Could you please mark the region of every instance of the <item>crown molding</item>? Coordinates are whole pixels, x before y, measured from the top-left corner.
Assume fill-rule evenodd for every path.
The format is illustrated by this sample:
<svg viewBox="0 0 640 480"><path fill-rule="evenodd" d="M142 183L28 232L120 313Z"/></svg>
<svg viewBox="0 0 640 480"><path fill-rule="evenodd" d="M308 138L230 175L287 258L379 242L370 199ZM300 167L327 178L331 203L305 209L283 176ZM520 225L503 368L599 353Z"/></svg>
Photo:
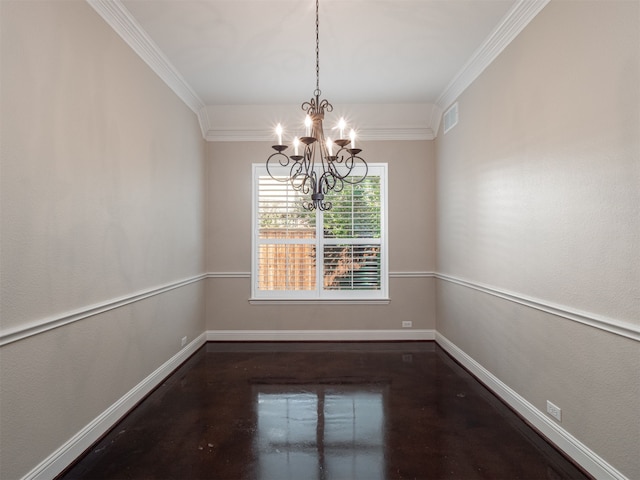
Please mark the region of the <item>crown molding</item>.
<svg viewBox="0 0 640 480"><path fill-rule="evenodd" d="M216 128L209 126L204 135L205 140L209 142L232 142L267 141L273 140L274 137L273 132L265 129L258 129L242 128L232 129Z"/></svg>
<svg viewBox="0 0 640 480"><path fill-rule="evenodd" d="M431 140L435 139L437 130L430 126L425 127L418 127L396 128L392 127L382 128L371 128L362 130L359 136L361 139L366 141L371 140Z"/></svg>
<svg viewBox="0 0 640 480"><path fill-rule="evenodd" d="M208 133L212 130L210 117L209 119L207 106L203 104L199 109L197 113L198 120L202 135L203 139L207 140Z"/></svg>
<svg viewBox="0 0 640 480"><path fill-rule="evenodd" d="M113 29L149 66L197 116L203 137L207 141L217 142L222 141L267 141L273 138L272 131L260 127L256 128L248 125L238 125L231 128L216 124L215 117L211 112L220 106L207 106L203 102L156 44L142 28L120 0L85 0ZM362 127L359 132L359 137L366 140L432 140L436 138L443 111L463 92L546 5L551 0L519 0L505 16L493 32L449 83L434 104L429 104L430 111L422 117L417 125L398 124L392 127L372 125ZM237 106L239 112L248 106ZM223 106L228 109L234 106ZM365 116L368 120L373 117Z"/></svg>
<svg viewBox="0 0 640 480"><path fill-rule="evenodd" d="M509 11L496 28L487 38L445 88L436 101L436 105L443 110L453 103L478 77L513 40L551 0L519 0Z"/></svg>
<svg viewBox="0 0 640 480"><path fill-rule="evenodd" d="M169 60L126 8L120 0L85 0L197 116L203 138L208 141L219 142L268 141L273 140L273 131L264 127L274 120L274 115L286 118L299 111L299 106L286 106L286 110L280 105L237 105L205 105ZM420 104L418 105L353 105L361 118L355 123L361 126L358 133L359 138L366 140L435 140L439 126L442 110L433 104ZM371 124L371 118L385 118L392 126ZM298 121L291 118L289 124L293 125ZM272 109L265 115L265 109ZM401 121L392 121L394 117ZM256 111L263 113L256 115Z"/></svg>
<svg viewBox="0 0 640 480"><path fill-rule="evenodd" d="M275 123L281 123L285 128L285 137L294 137L297 125L302 133L303 114L299 105L272 104L270 105L211 105L203 108L200 115L204 138L209 142L273 141ZM435 139L443 111L435 104L350 104L340 105L340 111L334 111L332 117L337 118L344 117L349 125L357 125L357 139L366 141L385 140L431 140Z"/></svg>
<svg viewBox="0 0 640 480"><path fill-rule="evenodd" d="M201 129L203 122L199 115L204 106L203 102L152 39L148 35L122 3L118 0L85 0L113 29L149 66L199 118Z"/></svg>
<svg viewBox="0 0 640 480"><path fill-rule="evenodd" d="M429 127L399 128L387 127L389 128L379 128L361 129L359 135L359 139L367 141L394 140L400 140L404 141L415 140L431 140L435 139L436 135L433 128ZM211 128L205 131L204 138L210 142L234 142L257 141L272 141L274 137L272 130L260 129L256 130L248 129L221 129Z"/></svg>

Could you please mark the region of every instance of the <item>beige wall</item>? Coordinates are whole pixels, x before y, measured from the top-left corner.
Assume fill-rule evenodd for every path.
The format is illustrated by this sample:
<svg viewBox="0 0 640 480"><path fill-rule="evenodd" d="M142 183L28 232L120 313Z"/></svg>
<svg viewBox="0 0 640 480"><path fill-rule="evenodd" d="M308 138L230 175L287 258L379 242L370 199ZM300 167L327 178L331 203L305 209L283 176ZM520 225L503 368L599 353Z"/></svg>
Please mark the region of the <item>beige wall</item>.
<svg viewBox="0 0 640 480"><path fill-rule="evenodd" d="M264 162L272 150L269 143L248 142L244 143L209 143L208 150L207 270L212 273L244 273L243 278L212 278L207 281L207 328L211 330L364 330L400 329L402 320L412 320L414 329L435 329L434 279L427 276L410 278L392 275L405 272L433 272L435 268L435 163L433 142L427 141L363 142L364 158L371 163L388 162L389 188L389 247L390 293L391 303L387 305L346 305L279 306L249 305L250 279L247 274L251 268L251 164Z"/></svg>
<svg viewBox="0 0 640 480"><path fill-rule="evenodd" d="M480 286L486 286L595 319L619 325L640 325L640 217L637 210L640 203L640 5L637 1L581 2L551 1L487 70L459 98L459 125L437 140L438 178L438 272ZM562 426L629 478L640 478L640 459L637 448L640 437L640 353L639 342L442 280L437 281L437 330L543 413L548 399L563 409Z"/></svg>
<svg viewBox="0 0 640 480"><path fill-rule="evenodd" d="M398 330L402 320L411 320L415 329L436 329L542 412L547 398L564 409L561 426L630 478L640 477L637 451L640 403L639 342L430 276L404 277L404 272L432 272L505 291L609 322L640 324L639 217L639 2L554 2L547 7L460 98L460 124L436 142L365 142L365 159L389 164L389 205L390 305L250 306L251 163L264 161L271 143L211 143L205 149L195 116L83 1L1 2L1 218L0 285L2 297L0 333L22 331L97 305L210 272L211 277L0 347L0 478L21 478L178 351L183 335L191 340L206 330Z"/></svg>
<svg viewBox="0 0 640 480"><path fill-rule="evenodd" d="M1 255L2 333L18 332L98 305L202 274L204 270L204 145L195 115L175 95L84 1L18 2L1 1L1 89L2 141L1 162L2 246ZM203 286L200 281L49 331L5 344L0 351L0 478L20 478L180 350L183 335L192 340L205 330Z"/></svg>

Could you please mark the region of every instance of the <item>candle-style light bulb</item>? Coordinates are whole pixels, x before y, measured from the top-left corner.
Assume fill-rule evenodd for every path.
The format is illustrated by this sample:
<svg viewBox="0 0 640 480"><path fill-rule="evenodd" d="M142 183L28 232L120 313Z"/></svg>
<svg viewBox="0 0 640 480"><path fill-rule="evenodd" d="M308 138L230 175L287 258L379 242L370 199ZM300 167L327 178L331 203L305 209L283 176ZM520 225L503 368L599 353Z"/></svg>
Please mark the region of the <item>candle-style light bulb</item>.
<svg viewBox="0 0 640 480"><path fill-rule="evenodd" d="M351 145L351 149L354 149L355 147L355 137L356 135L355 130L351 129L350 134Z"/></svg>
<svg viewBox="0 0 640 480"><path fill-rule="evenodd" d="M344 130L346 126L346 122L345 122L344 118L340 118L338 125L339 131L339 139L344 139Z"/></svg>
<svg viewBox="0 0 640 480"><path fill-rule="evenodd" d="M295 153L294 153L297 157L298 153L298 149L300 142L297 136L296 136L293 141Z"/></svg>
<svg viewBox="0 0 640 480"><path fill-rule="evenodd" d="M311 128L312 122L311 118L308 114L305 119L305 128L306 126L305 135L307 137L309 137L311 132Z"/></svg>
<svg viewBox="0 0 640 480"><path fill-rule="evenodd" d="M328 155L331 156L333 155L332 150L333 143L331 139L327 137L326 144L328 152Z"/></svg>
<svg viewBox="0 0 640 480"><path fill-rule="evenodd" d="M282 136L283 130L281 124L278 124L276 127L276 133L278 137L278 145L282 145Z"/></svg>

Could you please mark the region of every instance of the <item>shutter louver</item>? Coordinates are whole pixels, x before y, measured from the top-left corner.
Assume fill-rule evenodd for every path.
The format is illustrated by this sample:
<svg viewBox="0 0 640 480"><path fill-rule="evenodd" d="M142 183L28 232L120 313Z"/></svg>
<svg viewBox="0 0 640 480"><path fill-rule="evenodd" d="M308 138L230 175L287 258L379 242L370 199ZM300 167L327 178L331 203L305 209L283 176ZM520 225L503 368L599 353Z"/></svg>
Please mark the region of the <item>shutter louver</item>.
<svg viewBox="0 0 640 480"><path fill-rule="evenodd" d="M324 253L324 288L330 290L379 290L381 286L380 257L380 245L342 245L325 246Z"/></svg>

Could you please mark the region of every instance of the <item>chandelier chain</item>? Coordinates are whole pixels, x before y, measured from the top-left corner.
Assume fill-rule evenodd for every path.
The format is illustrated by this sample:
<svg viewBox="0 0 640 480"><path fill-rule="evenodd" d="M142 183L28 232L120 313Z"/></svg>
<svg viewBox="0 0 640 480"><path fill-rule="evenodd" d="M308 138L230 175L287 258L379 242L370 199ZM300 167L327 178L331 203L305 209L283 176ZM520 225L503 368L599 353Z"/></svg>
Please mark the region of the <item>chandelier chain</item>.
<svg viewBox="0 0 640 480"><path fill-rule="evenodd" d="M318 95L320 95L319 82L319 0L316 0L316 91Z"/></svg>

